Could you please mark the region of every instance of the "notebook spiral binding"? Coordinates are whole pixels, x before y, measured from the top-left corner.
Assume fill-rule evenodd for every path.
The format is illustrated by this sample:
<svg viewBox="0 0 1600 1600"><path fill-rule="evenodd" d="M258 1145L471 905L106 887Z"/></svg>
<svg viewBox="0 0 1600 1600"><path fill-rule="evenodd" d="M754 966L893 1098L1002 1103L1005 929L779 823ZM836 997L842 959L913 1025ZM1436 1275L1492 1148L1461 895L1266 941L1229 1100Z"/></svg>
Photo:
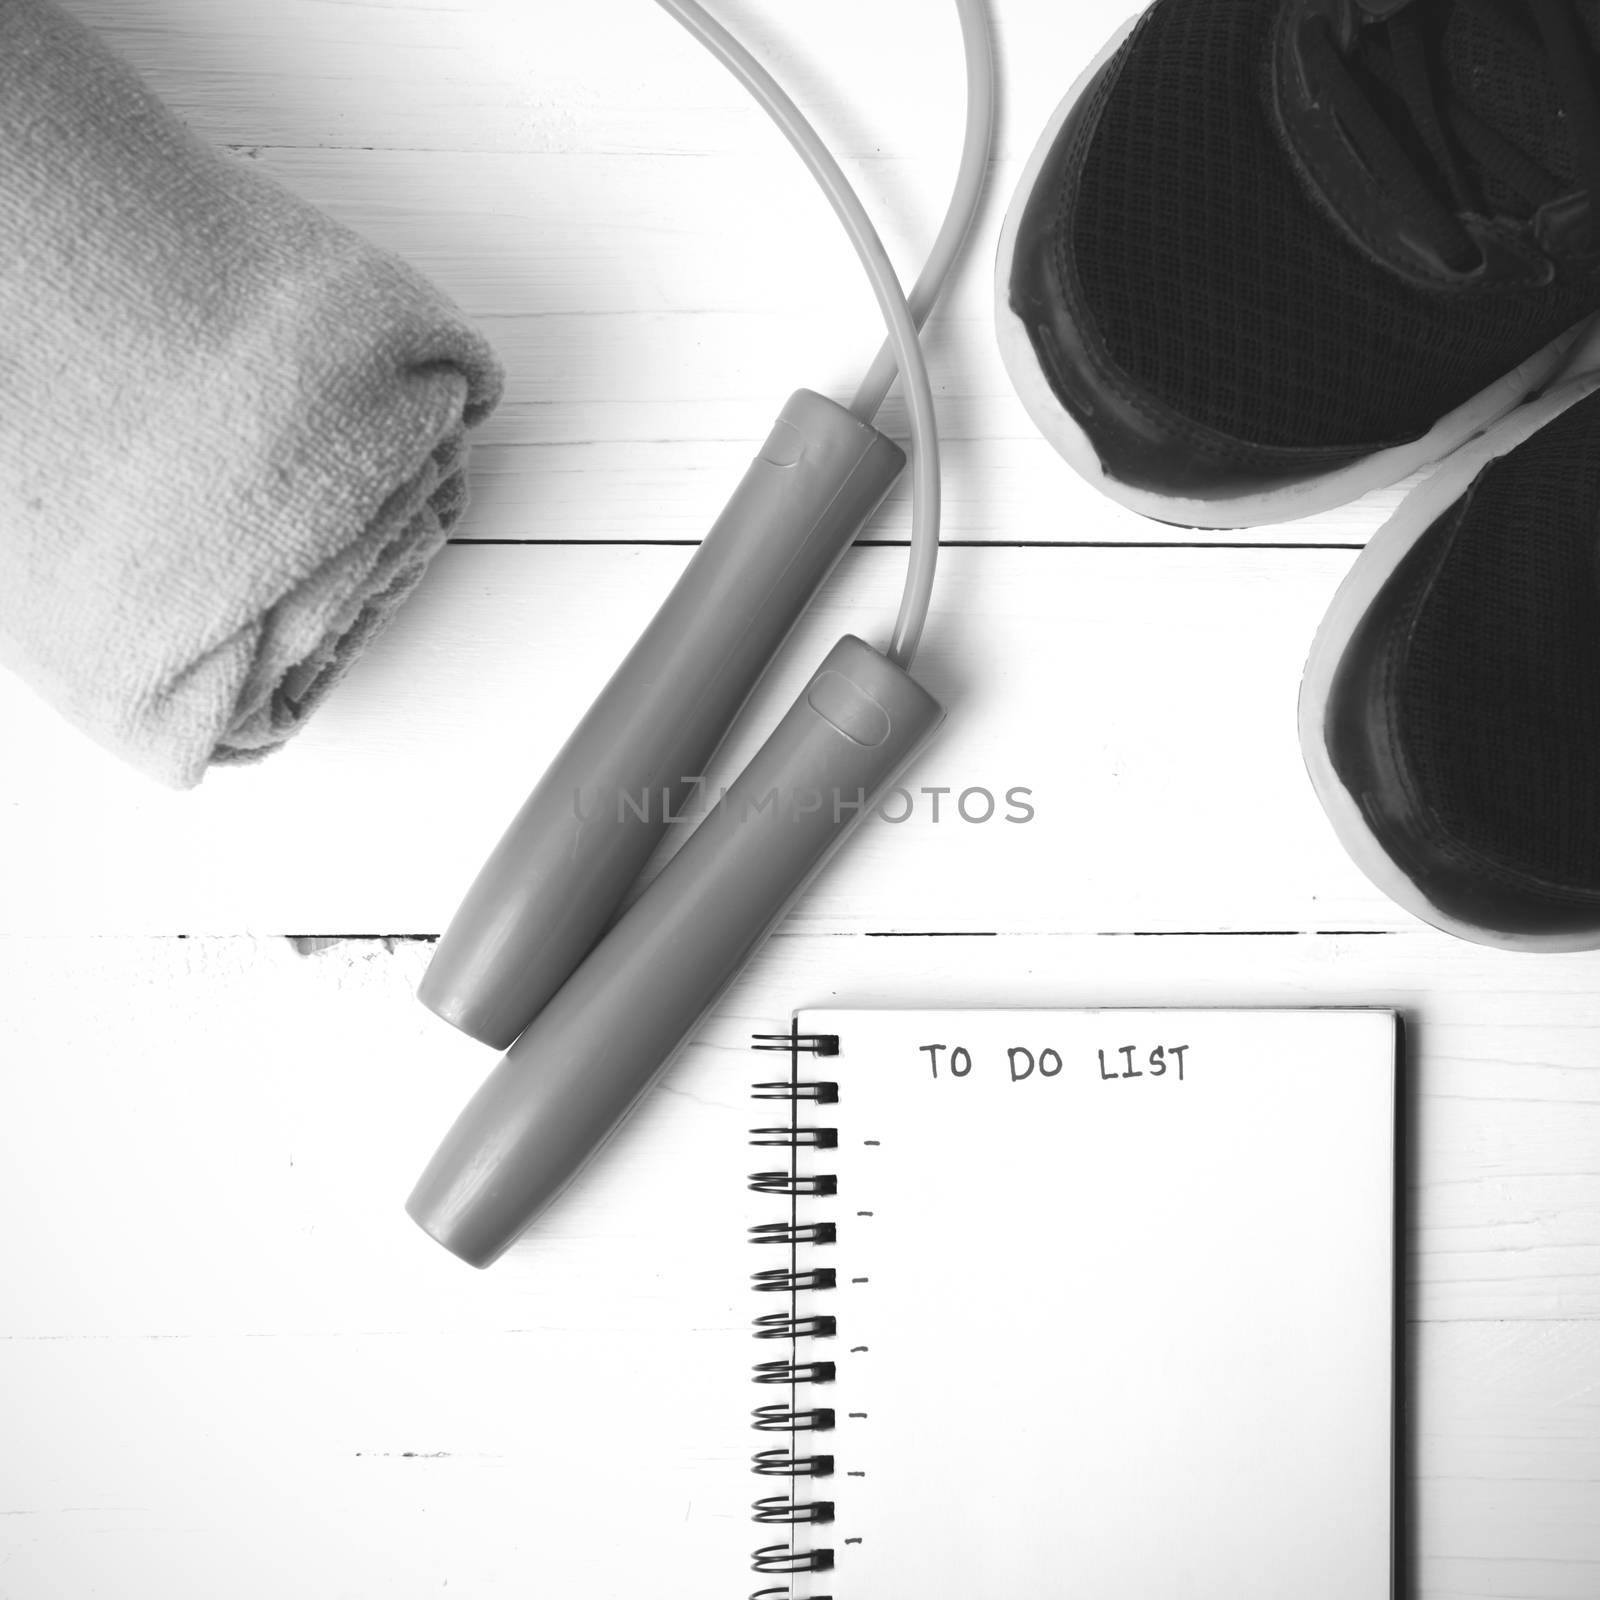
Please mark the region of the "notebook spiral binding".
<svg viewBox="0 0 1600 1600"><path fill-rule="evenodd" d="M800 1486L800 1480L830 1477L834 1459L803 1436L826 1433L834 1427L835 1411L811 1402L807 1387L833 1382L836 1365L826 1359L802 1359L801 1341L834 1337L837 1319L810 1306L808 1297L833 1290L837 1281L834 1268L802 1264L800 1251L836 1242L836 1223L799 1215L799 1201L834 1196L836 1177L800 1168L812 1154L837 1148L836 1129L799 1123L802 1111L837 1103L837 1083L800 1079L801 1056L824 1057L838 1054L837 1035L802 1035L793 1026L788 1034L755 1034L752 1049L789 1056L789 1077L752 1085L755 1100L785 1102L790 1109L788 1125L751 1129L752 1146L788 1150L788 1167L750 1173L750 1190L788 1202L787 1215L749 1228L750 1243L784 1251L785 1264L752 1272L752 1290L760 1296L778 1296L778 1309L762 1312L753 1319L754 1338L787 1342L787 1355L755 1364L752 1381L787 1393L753 1409L752 1428L760 1434L785 1434L788 1443L756 1451L751 1468L758 1477L788 1479L789 1492L766 1495L753 1502L753 1520L761 1526L815 1527L833 1522L834 1503ZM752 1571L769 1577L829 1571L835 1562L832 1548L807 1542L804 1548L791 1540L764 1545L752 1552ZM782 1581L754 1591L750 1600L793 1600L790 1582ZM830 1600L827 1595L812 1595L809 1600Z"/></svg>

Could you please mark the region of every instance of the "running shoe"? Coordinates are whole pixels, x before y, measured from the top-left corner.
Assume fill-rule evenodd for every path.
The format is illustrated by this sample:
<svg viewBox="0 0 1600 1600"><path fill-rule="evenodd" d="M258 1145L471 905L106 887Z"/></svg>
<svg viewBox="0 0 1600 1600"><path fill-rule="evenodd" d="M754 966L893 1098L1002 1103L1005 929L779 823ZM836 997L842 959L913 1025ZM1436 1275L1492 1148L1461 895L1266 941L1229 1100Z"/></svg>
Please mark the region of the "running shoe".
<svg viewBox="0 0 1600 1600"><path fill-rule="evenodd" d="M1317 634L1300 693L1301 742L1315 789L1351 856L1392 899L1434 925L1481 943L1533 951L1600 948L1600 395L1594 378L1574 404L1571 389L1531 402L1448 461L1409 495L1357 559Z"/></svg>
<svg viewBox="0 0 1600 1600"><path fill-rule="evenodd" d="M1600 0L1158 0L1114 39L1066 95L1034 150L1003 228L996 276L999 343L1014 384L1037 425L1076 469L1119 501L1163 522L1216 528L1282 521L1343 503L1444 457L1557 376L1600 302L1600 240L1590 200L1600 187Z"/></svg>

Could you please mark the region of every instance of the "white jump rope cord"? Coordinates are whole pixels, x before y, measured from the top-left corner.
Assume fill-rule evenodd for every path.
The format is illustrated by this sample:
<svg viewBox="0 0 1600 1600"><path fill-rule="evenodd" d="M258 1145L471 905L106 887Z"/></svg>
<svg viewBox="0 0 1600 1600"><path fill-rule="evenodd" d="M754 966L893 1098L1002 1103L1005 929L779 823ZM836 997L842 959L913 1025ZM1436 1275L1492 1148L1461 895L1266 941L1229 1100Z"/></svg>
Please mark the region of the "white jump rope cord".
<svg viewBox="0 0 1600 1600"><path fill-rule="evenodd" d="M932 389L917 332L944 288L978 208L987 168L995 108L995 69L986 0L955 0L962 28L967 74L966 126L957 178L943 223L909 302L880 239L850 183L809 122L773 78L734 37L693 0L658 0L659 4L706 46L746 87L789 140L823 190L844 227L868 275L889 334L858 389L850 410L865 421L876 415L898 370L905 384L912 443L912 523L907 577L888 655L903 670L913 661L928 613L938 553L940 510L940 475L937 428Z"/></svg>

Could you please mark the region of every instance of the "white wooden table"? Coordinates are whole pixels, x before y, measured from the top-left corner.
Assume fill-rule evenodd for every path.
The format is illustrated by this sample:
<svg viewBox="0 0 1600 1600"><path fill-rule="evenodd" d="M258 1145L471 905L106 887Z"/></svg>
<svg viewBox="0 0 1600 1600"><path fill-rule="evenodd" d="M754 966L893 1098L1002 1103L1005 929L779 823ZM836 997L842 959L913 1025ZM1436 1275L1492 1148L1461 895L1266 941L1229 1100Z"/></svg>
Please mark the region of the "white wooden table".
<svg viewBox="0 0 1600 1600"><path fill-rule="evenodd" d="M964 275L929 340L947 445L947 551L920 670L952 715L909 786L1032 790L1029 824L930 816L866 827L760 957L612 1150L502 1263L480 1276L452 1261L406 1220L400 1202L438 1135L493 1059L412 1001L429 946L490 843L686 559L790 388L847 394L880 336L871 299L821 199L742 92L645 0L72 0L200 131L419 264L481 321L509 365L509 396L476 450L474 510L400 619L295 745L260 768L214 774L195 795L163 795L82 744L8 680L0 683L0 928L6 977L0 1035L0 1594L6 1600L701 1596L747 1592L748 1511L747 1037L811 1003L1370 1003L1402 1005L1413 1025L1407 1281L1410 1594L1594 1600L1600 1573L1600 956L1526 958L1476 950L1408 922L1344 860L1309 793L1293 737L1298 667L1322 607L1398 491L1307 524L1210 537L1143 523L1087 490L1035 436L998 366L987 307L994 231L1021 159L1062 89L1122 16L1128 0L995 0L1006 90L994 195ZM959 141L960 63L953 11L907 0L731 1L720 6L818 119L910 276L941 212ZM908 526L900 492L837 574L723 756L731 773L840 631L887 637Z"/></svg>

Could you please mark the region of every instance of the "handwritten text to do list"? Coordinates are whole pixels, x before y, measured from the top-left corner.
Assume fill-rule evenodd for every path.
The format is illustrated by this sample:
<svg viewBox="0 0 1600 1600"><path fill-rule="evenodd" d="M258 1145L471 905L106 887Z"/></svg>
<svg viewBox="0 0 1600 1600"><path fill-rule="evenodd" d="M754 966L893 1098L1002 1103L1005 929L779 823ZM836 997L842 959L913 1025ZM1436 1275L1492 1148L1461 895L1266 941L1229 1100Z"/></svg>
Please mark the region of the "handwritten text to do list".
<svg viewBox="0 0 1600 1600"><path fill-rule="evenodd" d="M932 1043L919 1045L935 1080L948 1081L1003 1075L1012 1083L1095 1077L1104 1082L1125 1082L1138 1079L1185 1082L1189 1044L1125 1044L1063 1051L1051 1046L1007 1046L1002 1060L998 1054L978 1054L961 1045Z"/></svg>

